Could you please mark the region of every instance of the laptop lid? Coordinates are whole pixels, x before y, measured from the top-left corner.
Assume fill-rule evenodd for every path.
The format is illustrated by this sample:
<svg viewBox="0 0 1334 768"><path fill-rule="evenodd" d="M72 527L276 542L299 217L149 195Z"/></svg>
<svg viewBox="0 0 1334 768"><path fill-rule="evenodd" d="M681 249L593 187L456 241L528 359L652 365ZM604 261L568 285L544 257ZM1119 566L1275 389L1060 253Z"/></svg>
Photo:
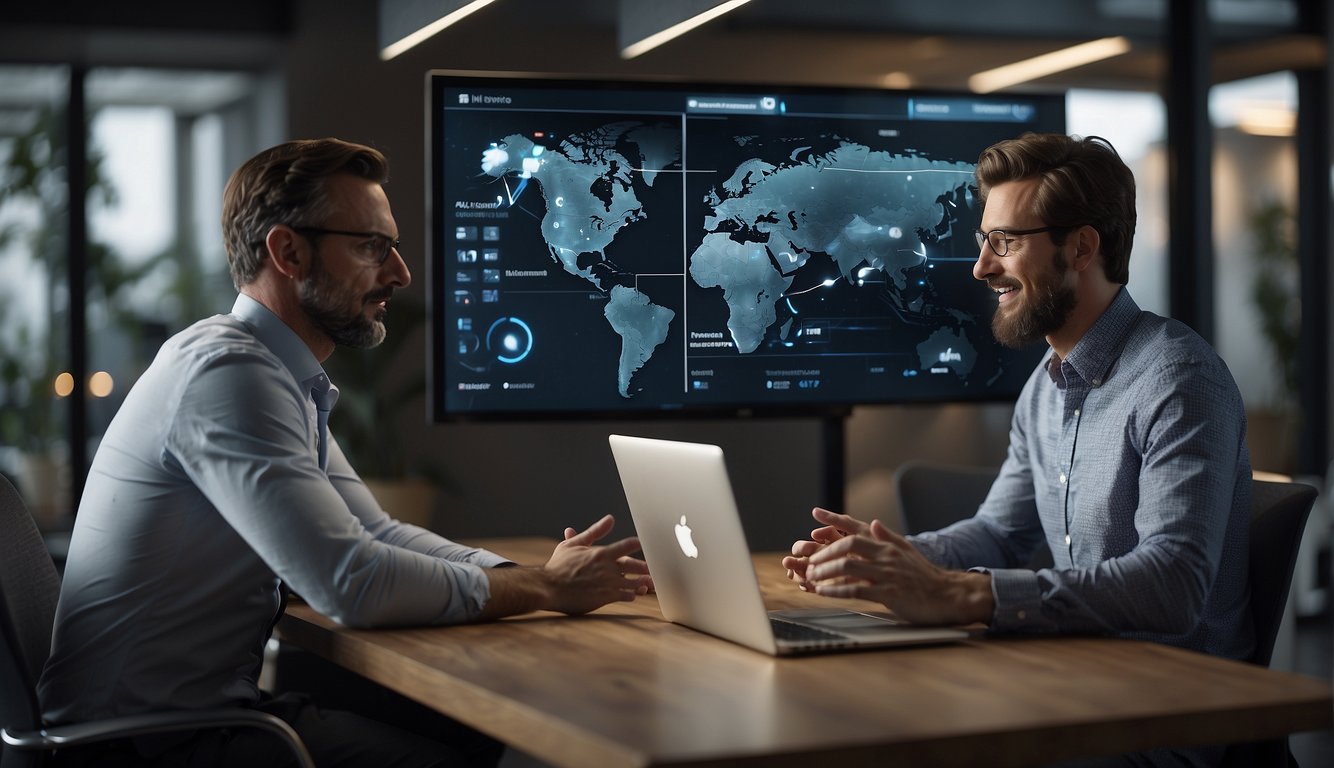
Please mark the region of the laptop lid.
<svg viewBox="0 0 1334 768"><path fill-rule="evenodd" d="M770 654L777 652L732 493L721 448L717 446L611 435L609 441L646 562L652 575L664 618Z"/></svg>
<svg viewBox="0 0 1334 768"><path fill-rule="evenodd" d="M612 434L609 442L665 619L771 654L803 653L854 648L952 641L967 638L967 632L951 629L901 626L881 615L859 613L842 609L790 611L773 614L793 624L814 626L828 634L807 639L775 638L770 612L766 611L720 446L624 436Z"/></svg>

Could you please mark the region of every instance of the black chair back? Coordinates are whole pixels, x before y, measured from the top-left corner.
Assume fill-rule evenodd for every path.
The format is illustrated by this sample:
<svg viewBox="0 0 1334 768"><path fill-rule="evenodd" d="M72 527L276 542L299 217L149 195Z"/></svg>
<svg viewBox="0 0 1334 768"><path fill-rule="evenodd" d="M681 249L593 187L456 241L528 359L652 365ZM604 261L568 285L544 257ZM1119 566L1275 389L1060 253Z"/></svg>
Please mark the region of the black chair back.
<svg viewBox="0 0 1334 768"><path fill-rule="evenodd" d="M966 466L920 461L910 461L901 465L895 474L895 483L901 515L906 533L913 534L940 530L960 520L972 517L987 496L999 472L999 467ZM1053 566L1052 554L1046 544L1041 543L1024 567L1036 570Z"/></svg>
<svg viewBox="0 0 1334 768"><path fill-rule="evenodd" d="M30 730L40 726L40 712L35 693L37 680L50 651L51 635L60 583L60 578L44 542L19 493L4 475L0 475L0 726L13 730ZM19 755L5 755L5 765L12 765Z"/></svg>
<svg viewBox="0 0 1334 768"><path fill-rule="evenodd" d="M913 461L901 465L895 474L895 486L897 490L899 506L906 534L914 534L939 530L959 520L972 517L981 503L986 497L999 471L996 467L960 466Z"/></svg>
<svg viewBox="0 0 1334 768"><path fill-rule="evenodd" d="M1256 647L1251 661L1262 666L1269 665L1288 599L1296 561L1307 519L1318 494L1316 488L1303 484L1254 480L1252 488L1252 502L1249 532L1250 549L1249 562L1249 578Z"/></svg>

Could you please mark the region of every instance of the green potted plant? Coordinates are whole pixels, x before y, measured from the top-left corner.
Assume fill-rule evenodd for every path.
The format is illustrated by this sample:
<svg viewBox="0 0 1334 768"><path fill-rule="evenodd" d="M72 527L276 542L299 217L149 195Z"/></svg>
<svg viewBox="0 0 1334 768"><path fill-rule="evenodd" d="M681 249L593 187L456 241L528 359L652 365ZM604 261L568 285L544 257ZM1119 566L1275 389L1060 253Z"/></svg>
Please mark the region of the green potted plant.
<svg viewBox="0 0 1334 768"><path fill-rule="evenodd" d="M57 376L67 368L70 315L65 277L69 270L68 217L68 158L65 111L56 105L36 110L34 123L10 141L0 162L0 205L28 215L6 216L0 226L0 251L20 245L17 270L12 263L8 269L21 273L24 260L39 277L25 285L17 280L0 283L0 443L19 454L7 462L39 524L46 529L64 527L72 511L66 429L67 409L60 399L76 385L70 381L57 386ZM170 250L130 266L107 244L90 239L84 244L89 287L82 299L90 309L90 317L103 316L113 321L115 332L132 340L142 333L145 323L127 290L177 255ZM104 155L91 148L85 163L82 193L90 208L116 206L119 197L104 168ZM23 290L43 297L43 306L36 313L16 299Z"/></svg>
<svg viewBox="0 0 1334 768"><path fill-rule="evenodd" d="M66 410L59 403L56 387L59 364L66 359L64 343L68 335L69 314L60 284L68 265L67 221L68 217L67 152L63 135L64 114L53 106L37 110L36 118L26 131L12 139L0 168L0 207L28 215L6 216L0 228L0 251L20 246L19 253L29 254L9 267L10 275L39 274L37 281L8 280L0 286L0 442L17 453L8 460L10 470L40 528L60 528L72 513L65 425ZM100 195L114 199L114 193L100 173L99 159L90 156L87 193L96 199ZM35 312L29 303L18 300L26 292L42 304ZM24 260L32 266L24 271ZM39 281L42 290L33 291Z"/></svg>

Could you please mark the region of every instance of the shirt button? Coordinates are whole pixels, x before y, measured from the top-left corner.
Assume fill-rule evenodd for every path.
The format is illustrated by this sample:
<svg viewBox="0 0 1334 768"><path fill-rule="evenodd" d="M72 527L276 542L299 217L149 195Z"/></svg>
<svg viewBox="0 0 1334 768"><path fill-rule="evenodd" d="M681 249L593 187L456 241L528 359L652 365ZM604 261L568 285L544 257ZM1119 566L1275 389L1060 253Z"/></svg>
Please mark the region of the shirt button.
<svg viewBox="0 0 1334 768"><path fill-rule="evenodd" d="M1018 610L1016 614L1017 619L1022 620L1026 619L1026 611L1022 610Z"/></svg>
<svg viewBox="0 0 1334 768"><path fill-rule="evenodd" d="M1100 386L1102 382L1100 378L1096 378L1092 380L1092 384L1095 388Z"/></svg>
<svg viewBox="0 0 1334 768"><path fill-rule="evenodd" d="M1073 414L1077 417L1081 414L1081 409L1075 409Z"/></svg>
<svg viewBox="0 0 1334 768"><path fill-rule="evenodd" d="M1066 484L1067 480L1067 477L1065 473L1061 473L1059 477L1059 481L1062 485Z"/></svg>
<svg viewBox="0 0 1334 768"><path fill-rule="evenodd" d="M1070 545L1072 541L1071 537L1068 533L1064 538L1064 543L1068 546Z"/></svg>

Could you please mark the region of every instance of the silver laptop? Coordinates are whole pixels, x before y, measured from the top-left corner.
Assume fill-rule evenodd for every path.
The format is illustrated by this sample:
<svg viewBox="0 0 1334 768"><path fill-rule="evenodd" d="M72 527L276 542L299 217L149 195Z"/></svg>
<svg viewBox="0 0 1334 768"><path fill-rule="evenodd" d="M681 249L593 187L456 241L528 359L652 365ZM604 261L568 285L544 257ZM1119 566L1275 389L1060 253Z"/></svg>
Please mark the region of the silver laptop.
<svg viewBox="0 0 1334 768"><path fill-rule="evenodd" d="M918 627L897 623L884 613L831 609L766 612L720 446L613 435L608 437L630 510L656 590L662 612L668 620L775 656L957 641L968 637L968 633L957 629Z"/></svg>

